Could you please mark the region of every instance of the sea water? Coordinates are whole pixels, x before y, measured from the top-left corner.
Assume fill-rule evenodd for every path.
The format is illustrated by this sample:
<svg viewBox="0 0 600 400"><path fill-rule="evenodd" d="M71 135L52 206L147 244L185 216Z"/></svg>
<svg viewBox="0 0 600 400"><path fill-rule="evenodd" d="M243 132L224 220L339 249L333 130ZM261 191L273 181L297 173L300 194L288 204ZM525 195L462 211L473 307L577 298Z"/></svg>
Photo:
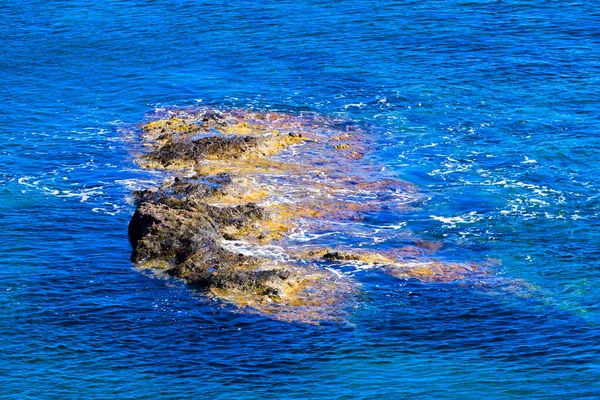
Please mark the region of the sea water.
<svg viewBox="0 0 600 400"><path fill-rule="evenodd" d="M197 0L132 2L112 0L102 2L60 1L0 1L0 396L8 398L345 398L502 399L525 398L600 398L600 164L597 157L600 150L600 3L545 1L346 1L210 2ZM373 144L365 157L391 177L415 184L420 195L403 213L372 212L363 221L385 233L377 244L367 237L353 244L388 249L404 245L406 233L445 245L433 258L451 262L495 262L500 277L526 283L527 291L483 290L475 285L400 280L375 270L352 272L362 291L348 313L348 323L315 326L282 322L242 313L193 291L180 282L137 271L131 263L127 224L133 211L131 191L161 181L161 175L138 169L122 128L132 128L156 108L192 105L251 108L295 113L310 112L347 119L367 127Z"/></svg>

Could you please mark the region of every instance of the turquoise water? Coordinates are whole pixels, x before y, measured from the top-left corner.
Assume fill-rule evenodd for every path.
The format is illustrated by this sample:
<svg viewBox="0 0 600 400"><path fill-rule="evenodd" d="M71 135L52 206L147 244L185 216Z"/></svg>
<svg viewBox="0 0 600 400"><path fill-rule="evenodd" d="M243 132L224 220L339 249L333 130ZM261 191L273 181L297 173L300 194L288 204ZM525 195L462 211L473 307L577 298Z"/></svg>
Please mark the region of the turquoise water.
<svg viewBox="0 0 600 400"><path fill-rule="evenodd" d="M202 1L118 2L0 2L0 264L0 396L8 398L429 398L491 399L600 398L600 197L600 138L600 15L597 2L451 1L440 2L338 1L233 2L219 5ZM134 208L128 200L133 188L151 184L158 176L137 169L120 129L136 124L157 107L199 104L292 112L308 111L347 118L369 127L374 144L367 160L383 167L388 175L414 183L423 197L404 213L378 212L367 216L367 222L379 227L400 226L420 238L445 243L436 257L450 261L500 260L499 276L527 281L533 289L525 296L455 284L431 284L400 280L371 269L354 276L362 284L360 300L349 312L349 324L308 326L232 312L231 308L201 297L178 282L155 279L133 269L126 227ZM405 244L406 236L392 232L376 246L390 249ZM368 238L354 245L373 245Z"/></svg>

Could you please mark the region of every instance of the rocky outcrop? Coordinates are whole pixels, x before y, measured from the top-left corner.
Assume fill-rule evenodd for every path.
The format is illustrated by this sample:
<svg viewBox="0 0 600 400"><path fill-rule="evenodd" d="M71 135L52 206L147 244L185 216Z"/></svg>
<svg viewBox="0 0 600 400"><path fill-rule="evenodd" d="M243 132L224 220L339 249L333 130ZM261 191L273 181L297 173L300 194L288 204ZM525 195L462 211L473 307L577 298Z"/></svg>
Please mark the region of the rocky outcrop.
<svg viewBox="0 0 600 400"><path fill-rule="evenodd" d="M251 306L258 310L267 310L273 303L288 304L294 303L297 308L309 305L301 298L307 290L334 280L332 275L284 263L275 263L268 259L246 255L230 250L225 244L227 237L222 233L230 228L244 229L268 218L268 211L253 203L221 207L208 204L200 200L226 193L231 182L226 176L210 177L211 186L202 181L178 180L157 190L140 191L136 195L138 206L129 225L129 234L134 250L131 259L139 265L164 269L173 276L185 279L189 284L232 302L239 306ZM329 315L320 315L321 319L334 317Z"/></svg>
<svg viewBox="0 0 600 400"><path fill-rule="evenodd" d="M252 176L238 169L237 173L217 171L208 175L201 170L212 162L256 161L258 166L264 159L306 139L301 133L282 132L233 118L233 123L215 112L206 112L189 116L176 116L151 122L142 127L144 144L151 149L139 158L140 165L146 168L177 170L197 168L194 177L176 176L159 187L135 192L136 210L129 225L129 235L133 248L132 261L143 267L163 269L172 276L184 279L192 286L240 307L247 307L278 318L315 323L319 321L339 318L342 307L333 305L344 300L353 289L349 279L339 277L329 271L291 261L283 262L237 251L229 244L244 238L253 238L259 241L280 238L289 227L283 223L285 212L279 211L274 212L247 199L259 197L261 192Z"/></svg>
<svg viewBox="0 0 600 400"><path fill-rule="evenodd" d="M218 160L237 159L260 158L278 153L284 148L303 139L298 136L293 136L287 135L251 136L242 136L222 137L218 136L204 137L193 140L168 140L161 146L145 156L144 160L155 168L160 167L167 169L185 166L194 167L199 161L208 160Z"/></svg>
<svg viewBox="0 0 600 400"><path fill-rule="evenodd" d="M356 291L353 279L336 272L335 265L354 264L368 265L402 279L416 279L429 283L459 281L471 278L479 279L489 274L490 268L482 265L449 263L424 258L441 249L442 244L414 239L412 244L386 253L348 248L329 249L306 243L306 235L329 235L334 226L343 235L364 237L362 221L366 213L378 210L399 212L415 199L414 188L405 182L380 176L366 164L357 165L368 145L368 138L358 126L315 115L302 115L202 108L198 109L166 110L158 119L141 126L141 138L146 151L138 157L139 165L146 168L165 170L166 180L161 186L135 192L136 210L128 227L133 250L132 259L138 266L163 270L214 297L249 311L254 311L280 319L313 323L341 318L346 303Z"/></svg>

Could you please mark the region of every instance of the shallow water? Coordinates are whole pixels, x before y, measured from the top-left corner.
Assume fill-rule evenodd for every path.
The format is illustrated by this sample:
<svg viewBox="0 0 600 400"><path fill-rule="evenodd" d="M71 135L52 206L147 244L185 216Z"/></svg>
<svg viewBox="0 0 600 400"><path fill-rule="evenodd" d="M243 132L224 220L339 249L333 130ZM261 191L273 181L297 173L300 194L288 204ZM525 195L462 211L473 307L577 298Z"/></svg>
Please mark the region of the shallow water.
<svg viewBox="0 0 600 400"><path fill-rule="evenodd" d="M463 2L299 2L211 4L192 0L177 2L13 2L0 7L0 134L0 259L2 264L0 286L0 395L16 398L190 398L374 398L596 398L600 396L600 309L600 202L599 126L600 16L595 3ZM525 295L454 284L430 284L397 279L375 270L350 271L362 285L361 299L349 313L349 323L304 326L241 313L194 293L178 282L158 279L135 270L130 262L127 224L134 208L128 201L133 188L150 185L161 177L136 167L121 128L135 125L157 107L199 104L315 113L344 117L369 127L374 145L366 160L385 169L381 173L416 184L421 196L402 214L384 210L368 214L363 222L382 229L380 241L367 236L353 245L389 249L404 245L408 230L416 237L445 243L436 258L453 262L501 260L499 276L527 281L533 289Z"/></svg>

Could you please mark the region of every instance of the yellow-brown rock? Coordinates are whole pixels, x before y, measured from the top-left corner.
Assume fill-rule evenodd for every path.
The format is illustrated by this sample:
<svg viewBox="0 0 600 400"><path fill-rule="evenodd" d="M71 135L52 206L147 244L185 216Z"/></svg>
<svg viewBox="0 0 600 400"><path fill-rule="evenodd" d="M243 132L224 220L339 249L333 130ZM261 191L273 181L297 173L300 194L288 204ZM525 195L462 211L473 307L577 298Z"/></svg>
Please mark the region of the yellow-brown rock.
<svg viewBox="0 0 600 400"><path fill-rule="evenodd" d="M318 233L336 226L358 224L367 213L383 208L401 211L407 206L401 195L409 197L416 192L413 186L400 180L378 177L365 166L348 161L361 159L367 146L363 129L341 121L312 114L297 115L236 109L223 111L208 107L165 110L160 117L141 126L141 139L148 151L136 160L143 168L169 170L169 178L161 186L136 192L137 209L130 223L129 233L133 248L132 260L140 266L159 269L184 280L207 294L250 312L257 312L281 320L314 323L342 318L345 306L356 290L353 280L334 271L335 264L358 263L372 266L402 279L417 279L424 282L455 282L488 275L490 270L474 264L445 263L424 258L427 253L433 254L442 247L442 243L414 240L414 244L386 252L301 247L295 238L306 233ZM273 248L282 253L273 255L269 251Z"/></svg>

